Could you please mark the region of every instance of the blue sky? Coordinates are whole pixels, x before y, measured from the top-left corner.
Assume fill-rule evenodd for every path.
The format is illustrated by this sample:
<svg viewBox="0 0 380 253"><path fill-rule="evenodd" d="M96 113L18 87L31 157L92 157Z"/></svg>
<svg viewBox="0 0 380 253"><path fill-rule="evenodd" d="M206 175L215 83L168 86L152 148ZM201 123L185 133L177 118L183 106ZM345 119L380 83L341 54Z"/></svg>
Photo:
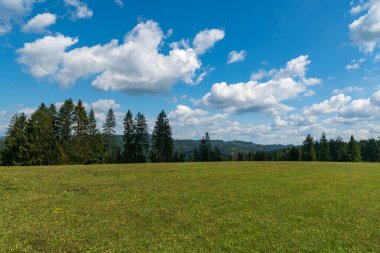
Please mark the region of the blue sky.
<svg viewBox="0 0 380 253"><path fill-rule="evenodd" d="M0 0L0 134L4 133L11 116L20 112L31 113L41 102L58 104L68 98L81 99L89 106L94 108L100 125L109 107L115 108L119 120L118 131L122 129L121 119L127 110L144 112L152 127L155 117L162 108L167 112L172 123L175 138L199 139L206 130L215 139L252 141L258 143L287 143L299 144L308 132L319 137L324 130L331 139L339 135L347 139L350 134L363 138L380 137L380 78L379 74L380 54L380 1L329 1L325 0L259 1L198 1L184 2L164 0L160 1L109 0L105 1L77 0Z"/></svg>

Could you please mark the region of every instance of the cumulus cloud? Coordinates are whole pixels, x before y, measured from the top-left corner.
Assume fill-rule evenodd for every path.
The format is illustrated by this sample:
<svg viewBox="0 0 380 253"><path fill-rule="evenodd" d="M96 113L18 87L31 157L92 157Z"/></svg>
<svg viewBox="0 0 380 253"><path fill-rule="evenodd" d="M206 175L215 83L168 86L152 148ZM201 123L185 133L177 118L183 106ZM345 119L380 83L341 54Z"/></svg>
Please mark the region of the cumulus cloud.
<svg viewBox="0 0 380 253"><path fill-rule="evenodd" d="M333 96L329 99L319 103L304 108L303 114L307 116L315 116L327 114L334 114L333 117L327 118L324 123L350 123L362 121L366 121L375 119L379 119L380 107L380 91L376 91L370 98L360 99L351 99L353 97L340 94Z"/></svg>
<svg viewBox="0 0 380 253"><path fill-rule="evenodd" d="M365 53L372 53L377 46L380 42L380 0L370 0L360 5L354 6L351 10L351 14L355 15L366 12L359 17L349 25L350 33L352 40L355 44L359 46L360 50Z"/></svg>
<svg viewBox="0 0 380 253"><path fill-rule="evenodd" d="M1 0L0 3L0 35L5 34L11 31L12 27L15 22L20 22L25 16L29 15L35 3L41 2L44 0Z"/></svg>
<svg viewBox="0 0 380 253"><path fill-rule="evenodd" d="M97 89L105 91L110 90L121 90L131 94L154 93L164 93L169 91L174 84L182 81L188 84L195 84L200 82L207 72L199 73L202 64L194 48L187 48L174 45L166 56L160 51L165 37L157 22L147 21L138 24L133 30L126 35L122 44L115 39L106 44L89 47L79 47L68 51L68 49L79 41L75 38L67 37L62 35L48 36L31 43L26 43L23 48L18 50L19 57L18 61L28 67L28 71L35 77L46 77L58 82L61 86L68 87L75 84L78 79L96 76L91 85ZM199 38L196 44L198 48L209 48L213 46L208 39L203 46ZM205 32L201 31L196 37ZM208 37L204 34L199 37Z"/></svg>
<svg viewBox="0 0 380 253"><path fill-rule="evenodd" d="M26 43L23 48L22 48L17 51L20 56L18 59L18 62L24 64L28 67L28 71L35 77L40 78L50 76L55 74L58 70L66 53L65 52L66 49L79 41L75 38L64 37L63 35L58 35L56 36L47 36L32 43Z"/></svg>
<svg viewBox="0 0 380 253"><path fill-rule="evenodd" d="M47 13L41 13L43 14L39 14L30 20L22 27L22 31L28 33L42 33L46 31L46 28L56 23L56 16L55 14Z"/></svg>
<svg viewBox="0 0 380 253"><path fill-rule="evenodd" d="M193 46L194 50L197 55L201 55L214 46L215 43L223 39L225 35L225 31L218 29L207 29L197 34L193 41Z"/></svg>
<svg viewBox="0 0 380 253"><path fill-rule="evenodd" d="M283 104L284 101L295 98L301 94L308 91L308 87L320 83L320 79L306 77L306 73L307 67L311 62L307 56L301 56L288 62L285 68L277 69L271 69L255 79L261 79L267 77L271 79L264 81L254 80L246 83L228 84L225 82L217 83L212 86L211 91L204 96L198 103L203 106L221 109L229 113L260 112L267 114L277 114L290 111L294 108Z"/></svg>
<svg viewBox="0 0 380 253"><path fill-rule="evenodd" d="M71 14L74 19L87 19L92 17L93 15L93 11L84 3L79 0L64 0L64 2L71 10Z"/></svg>
<svg viewBox="0 0 380 253"><path fill-rule="evenodd" d="M244 50L239 51L241 52L235 51L231 51L228 55L227 64L235 63L237 62L244 61L246 56L247 56L247 52Z"/></svg>
<svg viewBox="0 0 380 253"><path fill-rule="evenodd" d="M120 104L116 103L116 101L111 99L101 99L94 102L91 105L94 111L101 112L106 112L110 109L116 110L121 108Z"/></svg>

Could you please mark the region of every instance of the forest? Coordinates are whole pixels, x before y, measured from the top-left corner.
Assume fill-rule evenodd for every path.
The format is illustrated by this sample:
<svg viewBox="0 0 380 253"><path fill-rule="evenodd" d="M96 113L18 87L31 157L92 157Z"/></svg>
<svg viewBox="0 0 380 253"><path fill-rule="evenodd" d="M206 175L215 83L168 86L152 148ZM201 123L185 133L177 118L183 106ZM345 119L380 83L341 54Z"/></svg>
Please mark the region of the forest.
<svg viewBox="0 0 380 253"><path fill-rule="evenodd" d="M186 153L174 147L174 141L169 120L165 112L161 111L157 117L153 131L149 133L145 116L140 112L134 117L129 109L123 120L123 127L122 144L118 145L115 133L116 121L115 115L112 109L108 110L107 116L100 129L98 128L95 114L92 108L88 113L81 99L75 104L72 99L68 99L58 108L54 105L46 106L43 102L29 118L23 113L14 115L9 124L0 154L0 165L41 165L90 164L117 163L200 162L219 161L322 161L345 162L380 162L380 140L372 139L356 141L353 135L347 143L340 137L328 140L324 132L320 138L316 140L309 134L301 146L286 146L282 149L273 151L241 152L234 152L226 153L217 145L212 145L210 136L207 132L192 152Z"/></svg>

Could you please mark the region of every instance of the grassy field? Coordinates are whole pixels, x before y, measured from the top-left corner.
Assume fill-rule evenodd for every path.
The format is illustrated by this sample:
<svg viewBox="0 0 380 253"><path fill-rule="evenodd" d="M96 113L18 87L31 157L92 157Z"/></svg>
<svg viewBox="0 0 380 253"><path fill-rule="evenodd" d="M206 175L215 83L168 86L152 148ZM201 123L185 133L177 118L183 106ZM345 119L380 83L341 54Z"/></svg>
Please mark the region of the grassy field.
<svg viewBox="0 0 380 253"><path fill-rule="evenodd" d="M48 167L0 168L0 252L6 252L297 252L380 252L380 164L296 163L244 163L115 165Z"/></svg>

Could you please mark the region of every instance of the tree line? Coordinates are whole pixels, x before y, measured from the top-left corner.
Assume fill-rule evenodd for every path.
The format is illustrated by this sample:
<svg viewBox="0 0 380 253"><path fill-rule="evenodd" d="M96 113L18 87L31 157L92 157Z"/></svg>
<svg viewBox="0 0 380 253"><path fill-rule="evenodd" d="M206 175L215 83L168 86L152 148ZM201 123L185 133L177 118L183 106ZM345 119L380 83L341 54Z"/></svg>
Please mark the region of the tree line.
<svg viewBox="0 0 380 253"><path fill-rule="evenodd" d="M14 115L11 120L4 141L4 147L0 154L0 164L5 165L46 165L79 164L122 163L167 162L173 161L173 147L172 130L165 112L163 111L158 115L153 132L149 136L147 123L143 114L139 113L134 117L129 110L123 119L124 131L123 138L124 144L122 149L116 144L115 139L116 118L113 110L109 109L101 131L98 127L93 108L88 114L81 99L76 104L69 98L58 108L53 104L48 107L43 103L28 117L23 113Z"/></svg>
<svg viewBox="0 0 380 253"><path fill-rule="evenodd" d="M145 116L139 112L134 118L130 109L125 115L123 122L123 145L118 145L115 134L116 118L113 110L109 109L100 131L97 125L94 111L92 107L88 113L81 99L75 104L72 99L68 99L58 108L53 104L48 107L43 103L29 117L23 113L17 114L12 117L4 140L4 146L0 153L0 165L46 165L79 164L126 163L169 162L199 162L222 161L316 161L357 162L361 161L374 162L380 162L380 140L371 139L356 141L353 135L347 143L340 137L328 140L324 132L318 141L310 135L306 137L302 145L276 151L266 152L251 152L226 154L218 147L212 147L209 133L205 134L191 154L186 155L178 150L174 151L174 141L172 137L172 130L166 113L162 110L157 117L153 131L149 134Z"/></svg>
<svg viewBox="0 0 380 253"><path fill-rule="evenodd" d="M301 146L293 146L293 147L281 150L269 152L258 152L238 153L227 157L227 160L248 161L311 161L334 162L380 162L380 141L373 138L357 141L352 134L348 142L346 142L340 137L328 140L324 132L318 141L310 135L307 135Z"/></svg>

